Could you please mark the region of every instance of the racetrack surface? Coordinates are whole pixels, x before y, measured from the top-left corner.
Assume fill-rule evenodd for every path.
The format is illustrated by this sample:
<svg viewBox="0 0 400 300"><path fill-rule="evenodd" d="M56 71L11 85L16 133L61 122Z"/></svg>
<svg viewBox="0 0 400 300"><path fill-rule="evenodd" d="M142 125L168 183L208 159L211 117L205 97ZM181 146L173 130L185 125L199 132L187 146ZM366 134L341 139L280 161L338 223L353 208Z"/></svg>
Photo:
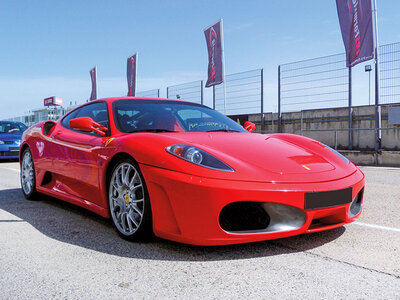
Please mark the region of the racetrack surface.
<svg viewBox="0 0 400 300"><path fill-rule="evenodd" d="M359 298L400 299L400 169L390 168L364 167L360 168L366 175L366 183L363 214L357 222L330 231L250 244L213 247L201 247L179 244L156 238L146 243L130 243L119 238L109 221L80 208L43 195L39 201L26 201L22 194L19 181L19 165L15 162L0 162L0 299L77 298L103 299L158 298L242 298L246 297L275 299L314 298Z"/></svg>

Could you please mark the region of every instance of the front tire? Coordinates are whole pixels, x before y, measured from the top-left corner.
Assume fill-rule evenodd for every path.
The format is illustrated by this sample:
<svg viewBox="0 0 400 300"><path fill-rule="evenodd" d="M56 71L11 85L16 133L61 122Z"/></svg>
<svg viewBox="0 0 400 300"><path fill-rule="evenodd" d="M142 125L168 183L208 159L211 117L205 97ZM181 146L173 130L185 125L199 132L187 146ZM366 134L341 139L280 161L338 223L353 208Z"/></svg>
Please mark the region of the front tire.
<svg viewBox="0 0 400 300"><path fill-rule="evenodd" d="M21 164L20 169L20 178L22 190L25 198L29 200L35 200L37 195L36 186L36 176L34 164L31 152L29 148L27 148L23 151Z"/></svg>
<svg viewBox="0 0 400 300"><path fill-rule="evenodd" d="M113 169L111 178L109 183L108 196L110 213L114 227L122 238L133 241L141 241L150 237L152 230L152 222L150 202L144 179L136 162L128 158L118 162Z"/></svg>

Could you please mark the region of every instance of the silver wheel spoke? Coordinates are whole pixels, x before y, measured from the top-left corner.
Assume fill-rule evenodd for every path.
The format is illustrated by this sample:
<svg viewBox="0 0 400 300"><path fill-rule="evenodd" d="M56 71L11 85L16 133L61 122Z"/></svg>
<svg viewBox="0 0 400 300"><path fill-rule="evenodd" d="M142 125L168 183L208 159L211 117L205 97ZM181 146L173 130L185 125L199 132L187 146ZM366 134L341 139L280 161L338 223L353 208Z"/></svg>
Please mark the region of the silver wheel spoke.
<svg viewBox="0 0 400 300"><path fill-rule="evenodd" d="M144 201L144 199L142 198L140 199L134 199L130 201L133 203L139 203Z"/></svg>
<svg viewBox="0 0 400 300"><path fill-rule="evenodd" d="M129 177L131 169L131 167L128 167L126 171L124 176L123 177L123 181L125 185L129 186Z"/></svg>
<svg viewBox="0 0 400 300"><path fill-rule="evenodd" d="M135 209L135 212L139 214L141 218L143 215L143 214L141 210L135 205L133 205L131 206L134 211Z"/></svg>
<svg viewBox="0 0 400 300"><path fill-rule="evenodd" d="M130 182L129 181L129 186L134 186L134 183L136 179L137 181L138 174L136 171L135 173Z"/></svg>
<svg viewBox="0 0 400 300"><path fill-rule="evenodd" d="M130 190L133 192L134 192L140 188L142 188L142 184L140 184L138 185L133 187L132 186Z"/></svg>
<svg viewBox="0 0 400 300"><path fill-rule="evenodd" d="M139 225L136 220L133 214L133 212L131 209L130 212L128 214L129 219L133 222L136 227L140 226Z"/></svg>

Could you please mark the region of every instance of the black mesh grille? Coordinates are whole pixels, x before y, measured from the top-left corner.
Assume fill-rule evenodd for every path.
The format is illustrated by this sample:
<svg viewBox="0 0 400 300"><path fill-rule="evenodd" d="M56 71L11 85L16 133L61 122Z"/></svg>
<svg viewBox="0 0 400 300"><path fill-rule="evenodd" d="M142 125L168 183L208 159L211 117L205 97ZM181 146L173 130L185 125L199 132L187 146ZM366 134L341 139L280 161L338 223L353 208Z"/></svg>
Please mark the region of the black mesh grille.
<svg viewBox="0 0 400 300"><path fill-rule="evenodd" d="M0 151L0 156L8 157L11 156L9 157L14 156L18 156L18 153L20 152L16 151Z"/></svg>
<svg viewBox="0 0 400 300"><path fill-rule="evenodd" d="M246 231L262 230L267 228L270 222L270 218L266 211L261 207L260 203L256 202L234 202L236 203L231 203L224 207L221 212L219 218L220 225L223 230L231 232Z"/></svg>

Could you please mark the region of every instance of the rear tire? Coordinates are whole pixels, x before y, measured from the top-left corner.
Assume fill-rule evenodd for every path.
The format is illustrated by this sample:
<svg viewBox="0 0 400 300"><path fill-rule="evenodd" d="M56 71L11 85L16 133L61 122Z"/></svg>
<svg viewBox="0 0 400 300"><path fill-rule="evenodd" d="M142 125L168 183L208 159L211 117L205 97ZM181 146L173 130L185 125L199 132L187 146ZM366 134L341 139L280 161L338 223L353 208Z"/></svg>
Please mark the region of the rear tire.
<svg viewBox="0 0 400 300"><path fill-rule="evenodd" d="M121 237L127 240L134 241L143 241L148 239L152 234L152 219L150 202L146 185L143 177L137 164L133 159L126 158L121 160L114 166L109 183L108 196L110 213L113 224L116 230Z"/></svg>
<svg viewBox="0 0 400 300"><path fill-rule="evenodd" d="M29 148L27 148L23 151L22 158L20 168L20 176L21 186L24 197L28 200L35 200L38 194L36 190L36 176L34 164L31 152Z"/></svg>

